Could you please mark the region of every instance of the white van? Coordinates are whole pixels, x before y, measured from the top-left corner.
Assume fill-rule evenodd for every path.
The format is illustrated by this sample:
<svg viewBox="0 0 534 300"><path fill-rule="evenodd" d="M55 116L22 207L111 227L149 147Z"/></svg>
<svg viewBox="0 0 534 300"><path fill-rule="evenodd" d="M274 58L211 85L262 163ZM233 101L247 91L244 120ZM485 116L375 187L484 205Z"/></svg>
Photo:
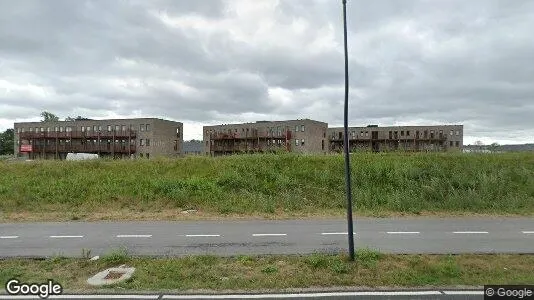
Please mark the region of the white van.
<svg viewBox="0 0 534 300"><path fill-rule="evenodd" d="M90 160L97 159L99 158L98 154L84 153L67 153L66 160Z"/></svg>

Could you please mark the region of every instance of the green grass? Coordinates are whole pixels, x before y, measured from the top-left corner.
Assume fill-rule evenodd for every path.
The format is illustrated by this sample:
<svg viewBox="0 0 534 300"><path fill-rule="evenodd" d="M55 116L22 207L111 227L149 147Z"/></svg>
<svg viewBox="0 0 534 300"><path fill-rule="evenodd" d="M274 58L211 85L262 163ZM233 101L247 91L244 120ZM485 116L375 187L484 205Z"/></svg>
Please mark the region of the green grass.
<svg viewBox="0 0 534 300"><path fill-rule="evenodd" d="M342 287L414 287L481 286L485 284L531 284L533 279L534 255L387 255L368 250L359 250L356 262L348 262L346 255L329 255L323 254L280 256L243 256L235 257L193 256L177 258L138 258L120 255L121 260L109 259L101 259L97 261L57 257L44 260L14 259L0 261L0 282L6 282L13 277L25 282L44 282L50 278L60 283L68 291L149 291L230 290L280 290L293 288ZM86 280L93 275L107 268L116 266L123 264L137 268L134 276L126 282L102 289L88 286ZM103 257L117 257L116 253Z"/></svg>
<svg viewBox="0 0 534 300"><path fill-rule="evenodd" d="M241 215L281 216L286 215L342 214L345 206L345 195L343 157L339 155L311 156L289 154L212 157L190 157L179 159L68 162L64 161L44 161L9 163L0 161L0 214L9 219L11 214L40 216L49 213L60 213L65 219L76 220L88 219L94 213L131 212L131 216L150 214L156 218L160 212L193 209L212 216ZM425 213L468 213L532 215L534 211L534 153L487 154L437 153L404 154L400 153L369 154L363 153L351 156L353 187L356 213L377 216L392 213L415 215Z"/></svg>

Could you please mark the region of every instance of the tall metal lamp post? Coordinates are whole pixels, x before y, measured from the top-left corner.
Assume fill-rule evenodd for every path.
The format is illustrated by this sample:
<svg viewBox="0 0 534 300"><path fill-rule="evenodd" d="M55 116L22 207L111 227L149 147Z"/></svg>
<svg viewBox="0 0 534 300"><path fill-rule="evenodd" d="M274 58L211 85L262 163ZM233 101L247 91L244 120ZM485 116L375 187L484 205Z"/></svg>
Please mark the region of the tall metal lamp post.
<svg viewBox="0 0 534 300"><path fill-rule="evenodd" d="M346 0L342 0L343 6L344 39L345 72L345 90L344 113L344 139L343 146L344 144L345 164L346 190L347 202L347 214L348 232L349 252L350 260L354 261L355 257L354 246L353 225L352 206L351 176L349 149L348 126L348 101L349 87L348 64L347 34L346 9Z"/></svg>

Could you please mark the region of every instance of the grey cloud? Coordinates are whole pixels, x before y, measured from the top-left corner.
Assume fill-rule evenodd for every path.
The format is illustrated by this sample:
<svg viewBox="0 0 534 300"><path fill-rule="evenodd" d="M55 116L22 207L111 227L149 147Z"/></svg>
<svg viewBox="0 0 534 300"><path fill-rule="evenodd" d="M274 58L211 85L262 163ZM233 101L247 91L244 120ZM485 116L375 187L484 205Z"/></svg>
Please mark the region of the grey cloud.
<svg viewBox="0 0 534 300"><path fill-rule="evenodd" d="M103 117L108 110L125 116L140 111L146 115L166 116L173 119L210 123L226 117L257 115L285 118L314 118L340 126L342 120L343 72L341 1L319 0L280 0L273 20L288 30L294 19L304 18L310 26L302 39L310 41L318 37L328 25L334 28L337 48L313 54L303 45L296 44L283 50L272 47L269 40L256 44L234 40L231 32L223 30L204 38L202 30L184 30L167 26L154 13L166 14L172 17L195 15L210 21L228 18L226 1L131 0L117 1L51 1L21 0L0 2L0 118L16 120L36 116L45 109L64 115L76 115L77 110ZM373 123L387 124L422 119L445 123L464 123L469 136L486 136L496 139L518 138L527 134L534 135L533 107L534 45L530 38L530 28L534 27L534 2L515 0L512 5L507 0L453 1L396 0L348 1L348 6L351 95L350 111L351 123L358 125ZM23 92L4 94L1 79L22 86L33 84L51 91L47 97ZM281 87L293 95L290 102L270 101L268 90ZM120 80L133 83L121 87ZM242 23L243 28L255 25Z"/></svg>

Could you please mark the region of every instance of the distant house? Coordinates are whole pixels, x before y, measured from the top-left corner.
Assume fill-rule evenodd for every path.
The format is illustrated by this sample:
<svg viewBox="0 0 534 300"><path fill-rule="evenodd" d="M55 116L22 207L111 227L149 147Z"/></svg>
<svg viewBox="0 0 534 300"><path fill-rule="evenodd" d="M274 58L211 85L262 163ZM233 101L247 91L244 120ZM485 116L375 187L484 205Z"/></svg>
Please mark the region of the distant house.
<svg viewBox="0 0 534 300"><path fill-rule="evenodd" d="M199 140L191 140L189 141L184 141L183 144L183 154L186 155L202 155L203 151L203 142Z"/></svg>

